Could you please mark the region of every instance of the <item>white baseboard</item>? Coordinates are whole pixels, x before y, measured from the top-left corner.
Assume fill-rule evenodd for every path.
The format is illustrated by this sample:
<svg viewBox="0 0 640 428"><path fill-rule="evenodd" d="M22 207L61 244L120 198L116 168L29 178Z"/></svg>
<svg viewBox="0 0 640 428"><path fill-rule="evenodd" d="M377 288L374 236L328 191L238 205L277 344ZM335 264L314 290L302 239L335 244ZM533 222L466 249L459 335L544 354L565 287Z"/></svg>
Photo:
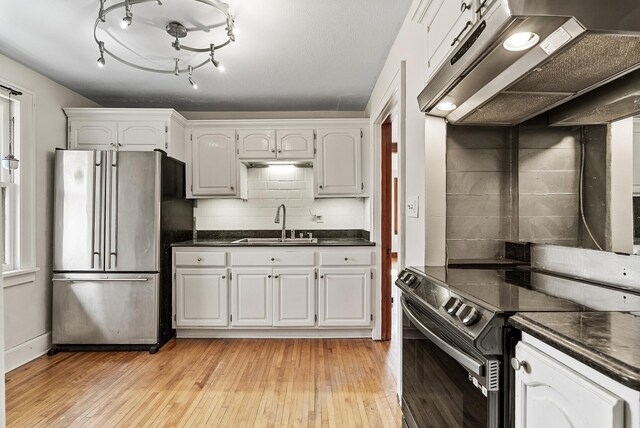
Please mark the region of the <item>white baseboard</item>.
<svg viewBox="0 0 640 428"><path fill-rule="evenodd" d="M5 351L5 373L15 369L45 354L50 349L52 340L51 331L40 336L34 338L26 342Z"/></svg>
<svg viewBox="0 0 640 428"><path fill-rule="evenodd" d="M289 338L372 338L372 328L364 329L278 329L268 329L177 329L176 334L176 338L272 338L276 339Z"/></svg>

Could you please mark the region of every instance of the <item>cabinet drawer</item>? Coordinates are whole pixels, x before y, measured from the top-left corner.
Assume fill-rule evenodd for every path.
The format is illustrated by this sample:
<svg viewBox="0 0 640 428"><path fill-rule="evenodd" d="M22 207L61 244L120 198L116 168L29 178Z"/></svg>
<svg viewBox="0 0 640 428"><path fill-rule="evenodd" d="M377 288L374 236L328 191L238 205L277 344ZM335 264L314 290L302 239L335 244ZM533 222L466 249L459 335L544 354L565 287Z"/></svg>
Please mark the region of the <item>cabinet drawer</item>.
<svg viewBox="0 0 640 428"><path fill-rule="evenodd" d="M175 257L175 262L176 266L226 266L226 252L185 252L176 252Z"/></svg>
<svg viewBox="0 0 640 428"><path fill-rule="evenodd" d="M320 264L324 266L368 266L372 264L373 254L372 252L324 252L320 254Z"/></svg>
<svg viewBox="0 0 640 428"><path fill-rule="evenodd" d="M315 253L311 252L262 252L258 253L231 253L231 264L235 266L313 266Z"/></svg>

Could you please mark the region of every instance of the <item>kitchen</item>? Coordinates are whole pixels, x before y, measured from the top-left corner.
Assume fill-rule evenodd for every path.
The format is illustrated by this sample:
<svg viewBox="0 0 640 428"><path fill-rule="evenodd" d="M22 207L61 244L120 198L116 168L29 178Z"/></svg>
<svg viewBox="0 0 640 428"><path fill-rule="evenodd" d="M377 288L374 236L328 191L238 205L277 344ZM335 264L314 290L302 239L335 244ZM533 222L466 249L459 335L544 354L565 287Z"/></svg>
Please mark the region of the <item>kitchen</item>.
<svg viewBox="0 0 640 428"><path fill-rule="evenodd" d="M638 116L640 6L619 0L604 12L598 2L450 1L354 2L278 2L274 9L249 0L225 4L215 1L85 1L76 6L40 4L37 13L19 4L2 4L0 46L2 119L5 256L3 320L7 426L57 425L316 426L639 426L640 389L637 315L640 310L637 207L640 182L640 124ZM392 143L397 147L397 191L384 176ZM272 18L278 31L265 31L264 17ZM387 214L397 209L397 236ZM221 25L201 21L223 13Z"/></svg>

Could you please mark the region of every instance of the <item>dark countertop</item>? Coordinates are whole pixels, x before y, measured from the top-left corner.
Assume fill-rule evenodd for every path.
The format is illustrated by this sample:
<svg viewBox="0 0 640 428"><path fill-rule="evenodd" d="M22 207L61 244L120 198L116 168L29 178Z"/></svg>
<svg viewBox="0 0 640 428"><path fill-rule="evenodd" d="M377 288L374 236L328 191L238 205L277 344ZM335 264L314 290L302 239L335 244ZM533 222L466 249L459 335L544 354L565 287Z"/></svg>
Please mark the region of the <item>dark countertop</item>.
<svg viewBox="0 0 640 428"><path fill-rule="evenodd" d="M171 245L174 247L285 247L289 248L294 247L307 247L330 246L337 247L346 246L375 246L375 243L363 238L318 238L317 243L249 243L231 243L243 237L236 238L220 239L201 239L178 242Z"/></svg>
<svg viewBox="0 0 640 428"><path fill-rule="evenodd" d="M515 327L564 352L579 361L607 375L622 384L640 392L640 316L619 312L574 312L552 313L530 313L522 312L511 317L509 323Z"/></svg>

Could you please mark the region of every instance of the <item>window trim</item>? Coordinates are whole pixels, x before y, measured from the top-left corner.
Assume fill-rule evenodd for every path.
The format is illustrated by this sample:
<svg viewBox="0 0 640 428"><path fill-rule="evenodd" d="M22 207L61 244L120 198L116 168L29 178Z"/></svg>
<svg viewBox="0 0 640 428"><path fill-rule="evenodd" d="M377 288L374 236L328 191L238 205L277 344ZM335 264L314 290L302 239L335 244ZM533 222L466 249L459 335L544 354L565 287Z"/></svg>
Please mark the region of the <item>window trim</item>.
<svg viewBox="0 0 640 428"><path fill-rule="evenodd" d="M20 161L20 173L19 192L13 192L16 199L14 215L15 219L14 229L16 234L13 265L11 270L3 271L1 275L9 281L6 285L30 282L24 279L35 280L35 274L39 269L36 265L36 147L36 95L31 91L19 85L0 77L0 84L14 88L22 92L22 96L16 97L19 102L19 109L16 133L20 139L15 149Z"/></svg>

